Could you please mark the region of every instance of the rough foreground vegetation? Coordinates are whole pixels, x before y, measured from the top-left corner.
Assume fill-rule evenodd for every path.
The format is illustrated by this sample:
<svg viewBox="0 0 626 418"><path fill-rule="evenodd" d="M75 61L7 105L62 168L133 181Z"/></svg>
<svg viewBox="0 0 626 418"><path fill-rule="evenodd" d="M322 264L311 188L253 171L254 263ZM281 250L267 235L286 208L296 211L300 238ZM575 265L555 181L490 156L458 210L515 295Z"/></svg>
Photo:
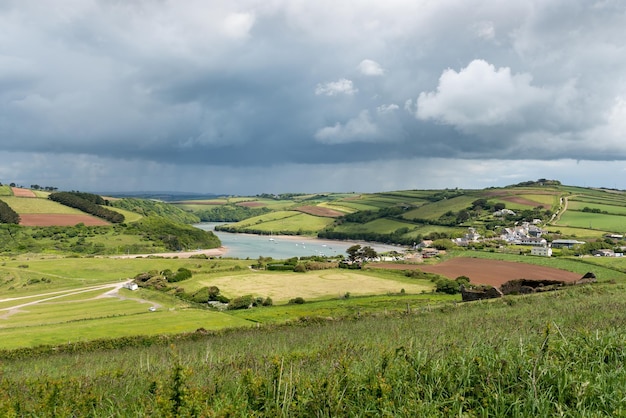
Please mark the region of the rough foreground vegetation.
<svg viewBox="0 0 626 418"><path fill-rule="evenodd" d="M290 325L210 334L201 331L176 338L134 338L97 342L54 348L2 352L0 412L1 416L415 416L623 416L626 412L626 338L620 330L626 325L623 313L626 307L625 286L605 284L568 289L560 292L420 310L411 314L364 316L338 322L306 317Z"/></svg>

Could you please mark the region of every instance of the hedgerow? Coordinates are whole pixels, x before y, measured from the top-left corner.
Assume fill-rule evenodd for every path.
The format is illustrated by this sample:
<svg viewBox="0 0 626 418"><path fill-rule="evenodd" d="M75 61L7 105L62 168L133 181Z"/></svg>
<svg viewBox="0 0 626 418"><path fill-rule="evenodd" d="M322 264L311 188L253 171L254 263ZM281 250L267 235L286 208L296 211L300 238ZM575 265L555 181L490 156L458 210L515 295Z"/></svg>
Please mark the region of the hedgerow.
<svg viewBox="0 0 626 418"><path fill-rule="evenodd" d="M125 215L100 206L106 202L99 196L91 194L76 192L57 192L49 195L48 198L66 206L78 209L84 212L98 217L112 223L122 223Z"/></svg>

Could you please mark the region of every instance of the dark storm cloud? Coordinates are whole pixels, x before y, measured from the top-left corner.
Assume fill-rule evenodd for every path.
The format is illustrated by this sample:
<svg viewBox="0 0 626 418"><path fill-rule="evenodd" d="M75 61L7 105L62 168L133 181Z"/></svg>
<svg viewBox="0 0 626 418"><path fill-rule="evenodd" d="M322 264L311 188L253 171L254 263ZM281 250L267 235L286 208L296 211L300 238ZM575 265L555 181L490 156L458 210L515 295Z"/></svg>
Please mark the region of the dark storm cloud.
<svg viewBox="0 0 626 418"><path fill-rule="evenodd" d="M430 2L395 0L374 4L345 1L202 1L198 0L113 2L92 0L53 0L44 7L37 0L0 1L0 148L3 152L78 156L108 161L100 176L128 161L157 164L234 167L271 167L289 164L357 164L396 159L433 158L488 160L561 159L584 160L625 160L626 142L622 140L626 120L625 37L626 6L620 1L537 0L513 4L492 0Z"/></svg>

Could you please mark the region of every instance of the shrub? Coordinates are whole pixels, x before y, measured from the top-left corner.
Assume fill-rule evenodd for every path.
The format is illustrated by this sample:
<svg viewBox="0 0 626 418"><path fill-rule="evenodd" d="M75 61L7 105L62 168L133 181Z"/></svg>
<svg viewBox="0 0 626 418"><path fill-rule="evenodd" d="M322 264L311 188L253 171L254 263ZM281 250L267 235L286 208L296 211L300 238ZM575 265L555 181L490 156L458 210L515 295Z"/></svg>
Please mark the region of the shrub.
<svg viewBox="0 0 626 418"><path fill-rule="evenodd" d="M254 302L255 300L253 296L251 295L244 295L246 296L237 297L233 299L229 302L228 307L229 310L246 309L250 307Z"/></svg>
<svg viewBox="0 0 626 418"><path fill-rule="evenodd" d="M192 272L188 269L182 267L177 270L177 272L173 277L169 278L168 277L168 281L173 282L177 282L182 281L188 279L192 277Z"/></svg>
<svg viewBox="0 0 626 418"><path fill-rule="evenodd" d="M265 306L271 306L273 305L273 301L269 296L263 301L262 305Z"/></svg>
<svg viewBox="0 0 626 418"><path fill-rule="evenodd" d="M293 267L293 271L295 272L304 273L307 271L305 264L301 263L296 265Z"/></svg>
<svg viewBox="0 0 626 418"><path fill-rule="evenodd" d="M289 299L289 304L304 304L305 302L305 300L301 297L297 297L290 300Z"/></svg>
<svg viewBox="0 0 626 418"><path fill-rule="evenodd" d="M436 291L441 293L452 294L456 294L460 292L460 284L453 280L443 278L436 281Z"/></svg>

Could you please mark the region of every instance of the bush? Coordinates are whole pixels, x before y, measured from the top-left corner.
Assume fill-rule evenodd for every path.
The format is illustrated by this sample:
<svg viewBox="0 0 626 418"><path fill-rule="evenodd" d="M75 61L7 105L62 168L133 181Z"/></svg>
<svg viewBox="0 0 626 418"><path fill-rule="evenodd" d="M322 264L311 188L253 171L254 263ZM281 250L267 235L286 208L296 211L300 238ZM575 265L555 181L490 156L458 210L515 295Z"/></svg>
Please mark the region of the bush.
<svg viewBox="0 0 626 418"><path fill-rule="evenodd" d="M188 269L182 267L177 270L177 273L170 278L168 278L168 281L173 282L177 282L182 281L188 279L192 277L192 272Z"/></svg>
<svg viewBox="0 0 626 418"><path fill-rule="evenodd" d="M441 293L452 294L456 294L460 292L460 284L453 280L443 278L436 281L436 291Z"/></svg>
<svg viewBox="0 0 626 418"><path fill-rule="evenodd" d="M246 295L244 296L238 297L233 299L229 302L228 307L229 310L246 309L250 307L255 301L254 297L251 295Z"/></svg>
<svg viewBox="0 0 626 418"><path fill-rule="evenodd" d="M304 304L305 302L305 300L301 297L296 297L296 298L289 300L289 304Z"/></svg>
<svg viewBox="0 0 626 418"><path fill-rule="evenodd" d="M301 263L296 265L293 267L293 271L295 272L304 273L307 271L305 264Z"/></svg>
<svg viewBox="0 0 626 418"><path fill-rule="evenodd" d="M265 306L272 306L273 304L273 300L269 297L268 297L263 301L262 305Z"/></svg>

